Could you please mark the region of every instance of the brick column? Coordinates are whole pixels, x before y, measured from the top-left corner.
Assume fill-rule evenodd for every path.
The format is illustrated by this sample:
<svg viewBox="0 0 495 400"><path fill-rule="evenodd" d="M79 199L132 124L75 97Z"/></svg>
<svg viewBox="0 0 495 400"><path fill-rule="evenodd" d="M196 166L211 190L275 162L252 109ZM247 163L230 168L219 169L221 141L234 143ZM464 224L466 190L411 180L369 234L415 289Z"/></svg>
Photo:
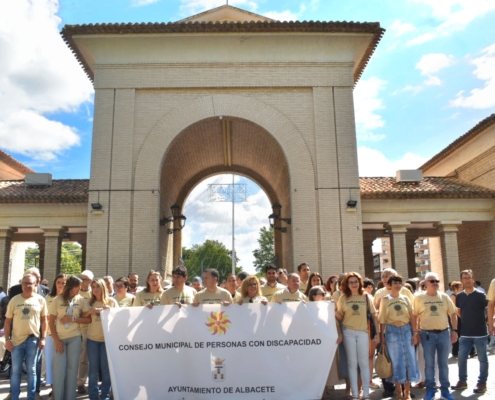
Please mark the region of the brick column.
<svg viewBox="0 0 495 400"><path fill-rule="evenodd" d="M445 284L455 280L459 280L460 276L460 267L458 245L457 238L458 226L463 222L459 221L441 221L434 225L438 228L440 235L442 256L443 274L444 275L443 279Z"/></svg>
<svg viewBox="0 0 495 400"><path fill-rule="evenodd" d="M417 276L415 260L415 255L414 248L415 240L417 239L417 235L416 235L410 234L412 235L406 235L406 246L408 271L407 278L412 278Z"/></svg>
<svg viewBox="0 0 495 400"><path fill-rule="evenodd" d="M44 232L45 242L44 273L43 277L47 279L51 282L53 282L56 276L60 272L61 250L63 234L66 232L66 228L59 226L54 226L50 227L41 227Z"/></svg>
<svg viewBox="0 0 495 400"><path fill-rule="evenodd" d="M37 244L39 248L39 252L38 267L40 271L41 277L44 278L44 267L45 247L45 241L43 240L41 241L37 241L36 244Z"/></svg>
<svg viewBox="0 0 495 400"><path fill-rule="evenodd" d="M410 225L410 222L392 222L385 226L390 231L390 238L392 254L392 263L393 267L398 273L404 277L408 277L408 258L407 253L406 240L407 226Z"/></svg>
<svg viewBox="0 0 495 400"><path fill-rule="evenodd" d="M12 238L13 234L17 229L12 227L4 226L0 226L0 284L4 287L4 291L7 292L8 282L8 278L10 270L10 257Z"/></svg>
<svg viewBox="0 0 495 400"><path fill-rule="evenodd" d="M86 242L79 241L79 243L81 246L81 252L82 250L81 259L81 268L83 272L86 268L85 269L86 263L86 251L87 247Z"/></svg>

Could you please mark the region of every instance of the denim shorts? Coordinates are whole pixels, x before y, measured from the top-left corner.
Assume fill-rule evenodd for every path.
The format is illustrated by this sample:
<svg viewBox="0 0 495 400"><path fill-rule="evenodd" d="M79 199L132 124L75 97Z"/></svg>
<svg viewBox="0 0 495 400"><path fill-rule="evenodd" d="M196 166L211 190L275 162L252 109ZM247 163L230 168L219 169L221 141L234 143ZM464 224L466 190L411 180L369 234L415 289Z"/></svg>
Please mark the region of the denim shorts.
<svg viewBox="0 0 495 400"><path fill-rule="evenodd" d="M411 328L410 324L400 327L387 324L386 327L386 344L389 355L392 361L393 373L392 377L391 377L386 380L395 383L418 382L420 378L414 346L411 344L412 338Z"/></svg>

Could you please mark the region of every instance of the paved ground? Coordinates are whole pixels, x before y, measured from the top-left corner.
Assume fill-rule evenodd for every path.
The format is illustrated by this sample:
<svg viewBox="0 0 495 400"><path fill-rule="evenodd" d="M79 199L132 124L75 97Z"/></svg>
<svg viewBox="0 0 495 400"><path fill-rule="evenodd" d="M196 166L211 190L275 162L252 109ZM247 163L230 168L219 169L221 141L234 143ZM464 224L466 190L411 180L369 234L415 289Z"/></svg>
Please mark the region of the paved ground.
<svg viewBox="0 0 495 400"><path fill-rule="evenodd" d="M495 399L495 351L492 351L489 355L490 369L488 381L488 391L484 394L475 394L472 390L476 385L479 368L478 358L468 359L468 389L461 391L453 391L452 393L455 399L460 400L466 400L464 399L475 400L479 399L486 400L490 400ZM323 398L326 400L339 400L345 398L344 385L338 385L336 389L331 391ZM458 380L458 376L457 359L451 358L449 361L449 372L451 385L454 385ZM0 400L5 399L9 391L9 382L5 372L0 375ZM382 399L383 389L376 389L371 394L371 399L374 400ZM413 389L412 392L416 395L416 399L420 400L427 392L423 389ZM43 388L41 394L44 399L48 399L48 395L50 389ZM79 395L76 399L88 399L88 395ZM21 396L21 399L26 399L25 391ZM25 390L26 383L23 381L23 389ZM439 391L436 398L440 398ZM379 378L374 380L379 383ZM131 400L129 399L118 399L121 400ZM160 399L151 399L154 400L162 400Z"/></svg>

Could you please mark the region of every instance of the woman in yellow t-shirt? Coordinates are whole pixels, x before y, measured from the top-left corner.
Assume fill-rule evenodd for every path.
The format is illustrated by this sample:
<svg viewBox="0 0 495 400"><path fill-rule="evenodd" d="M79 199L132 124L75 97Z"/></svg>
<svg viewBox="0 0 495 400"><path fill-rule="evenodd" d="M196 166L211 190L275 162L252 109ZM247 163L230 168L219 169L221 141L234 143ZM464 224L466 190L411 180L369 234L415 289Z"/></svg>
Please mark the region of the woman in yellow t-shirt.
<svg viewBox="0 0 495 400"><path fill-rule="evenodd" d="M261 303L265 305L269 302L266 297L262 296L260 283L257 277L252 275L245 278L242 283L241 288L241 299L237 304L250 303Z"/></svg>
<svg viewBox="0 0 495 400"><path fill-rule="evenodd" d="M52 366L52 361L54 348L54 344L49 328L47 332L46 343L43 355L45 361L46 369L46 385L52 385L53 381ZM63 274L58 274L55 279L50 293L45 297L47 307L48 309L56 297L62 294L67 281L67 275ZM54 393L52 391L50 394Z"/></svg>
<svg viewBox="0 0 495 400"><path fill-rule="evenodd" d="M88 384L88 392L90 400L110 400L111 381L104 337L100 313L111 307L119 307L117 301L108 295L108 291L104 279L95 279L91 284L92 295L90 301L85 303L83 316L91 318L91 323L88 328L87 339L87 351L89 363ZM99 390L98 385L99 371L101 371L102 380L101 391L101 397L99 397Z"/></svg>
<svg viewBox="0 0 495 400"><path fill-rule="evenodd" d="M150 270L146 282L146 287L142 290L137 293L133 303L133 307L140 306L146 306L150 308L157 305L160 305L161 296L163 292L162 283L162 279L161 275L158 271Z"/></svg>
<svg viewBox="0 0 495 400"><path fill-rule="evenodd" d="M342 295L338 300L337 307L336 318L343 323L343 341L347 355L348 371L352 392L352 399L359 399L358 382L358 366L360 370L363 386L363 399L369 399L370 380L369 359L369 338L367 313L370 312L375 326L378 326L376 315L376 310L371 299L367 298L368 294L364 292L363 285L363 281L359 273L355 272L350 272L343 278L340 288ZM375 341L379 341L379 336L377 332L374 338Z"/></svg>
<svg viewBox="0 0 495 400"><path fill-rule="evenodd" d="M82 342L80 324L86 324L90 322L90 318L83 318L82 311L85 300L79 293L82 280L75 276L70 276L67 281L62 294L55 298L49 308L49 326L54 344L54 348L52 365L53 379L53 392L55 400L76 400L76 395L77 380Z"/></svg>
<svg viewBox="0 0 495 400"><path fill-rule="evenodd" d="M396 385L398 399L411 400L410 389L410 382L420 380L414 346L418 343L418 333L413 334L416 330L416 318L413 314L413 307L408 297L400 294L403 284L403 278L399 275L391 275L387 282L387 288L391 290L391 293L382 298L380 304L379 317L382 345L386 343L388 352L392 361L393 375L388 380ZM401 389L404 384L404 391Z"/></svg>
<svg viewBox="0 0 495 400"><path fill-rule="evenodd" d="M116 293L114 298L118 303L120 307L131 307L133 303L135 296L127 292L128 287L129 283L127 277L119 277L115 282L114 286Z"/></svg>

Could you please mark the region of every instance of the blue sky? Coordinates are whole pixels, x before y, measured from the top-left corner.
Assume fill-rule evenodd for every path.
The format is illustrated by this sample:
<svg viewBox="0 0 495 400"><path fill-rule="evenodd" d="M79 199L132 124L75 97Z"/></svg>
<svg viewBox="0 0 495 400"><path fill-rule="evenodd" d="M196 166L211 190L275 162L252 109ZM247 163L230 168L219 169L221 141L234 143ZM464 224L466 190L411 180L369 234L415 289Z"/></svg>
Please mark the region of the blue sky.
<svg viewBox="0 0 495 400"><path fill-rule="evenodd" d="M231 0L229 4L280 20L309 20L378 22L387 30L355 90L356 125L361 176L392 176L398 168L416 168L447 145L494 111L495 105L495 0L299 0ZM55 178L88 178L90 171L93 90L89 81L57 33L66 24L117 22L172 22L213 7L225 4L225 0L103 0L3 0L0 4L0 147L38 172L51 172ZM254 204L264 204L260 198L253 197ZM260 189L253 186L252 190L254 197Z"/></svg>

